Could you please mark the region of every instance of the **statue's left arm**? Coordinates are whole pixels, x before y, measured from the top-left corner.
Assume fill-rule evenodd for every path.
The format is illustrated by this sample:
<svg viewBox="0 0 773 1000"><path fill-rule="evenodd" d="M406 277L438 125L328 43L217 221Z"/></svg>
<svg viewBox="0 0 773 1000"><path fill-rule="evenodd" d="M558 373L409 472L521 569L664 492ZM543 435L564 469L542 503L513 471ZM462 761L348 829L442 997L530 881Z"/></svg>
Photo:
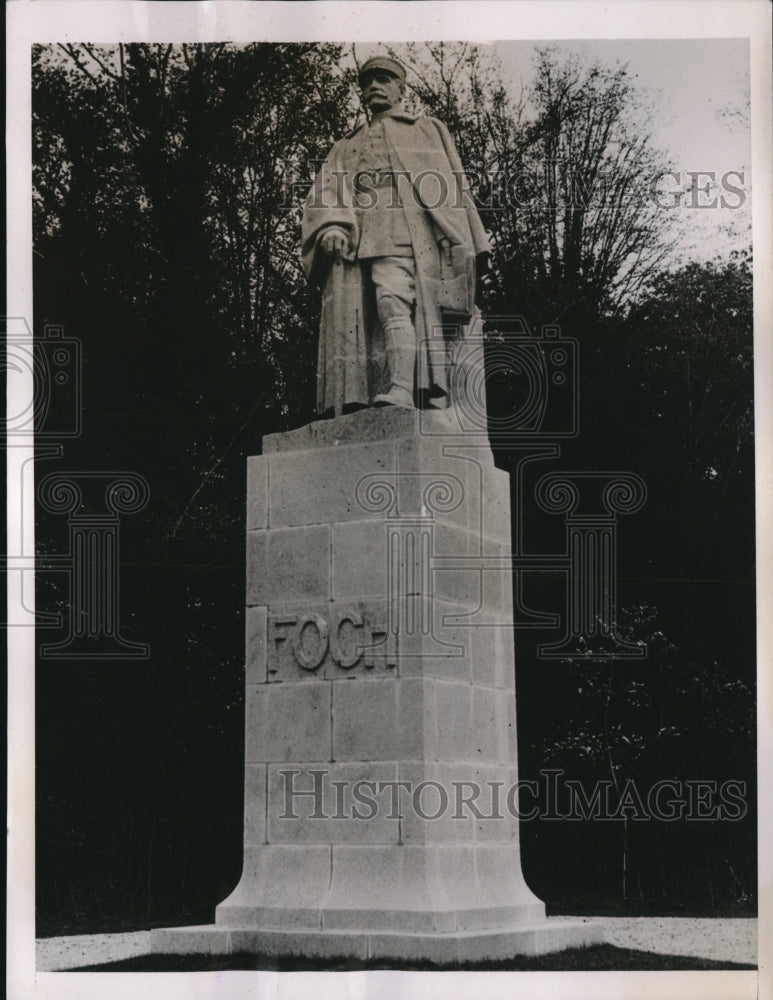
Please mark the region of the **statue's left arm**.
<svg viewBox="0 0 773 1000"><path fill-rule="evenodd" d="M465 212L472 242L471 250L478 256L490 253L490 245L488 237L476 207L466 172L457 151L453 138L445 125L437 119L428 117L423 121L433 128L441 143L450 166L453 184L449 197L453 210Z"/></svg>

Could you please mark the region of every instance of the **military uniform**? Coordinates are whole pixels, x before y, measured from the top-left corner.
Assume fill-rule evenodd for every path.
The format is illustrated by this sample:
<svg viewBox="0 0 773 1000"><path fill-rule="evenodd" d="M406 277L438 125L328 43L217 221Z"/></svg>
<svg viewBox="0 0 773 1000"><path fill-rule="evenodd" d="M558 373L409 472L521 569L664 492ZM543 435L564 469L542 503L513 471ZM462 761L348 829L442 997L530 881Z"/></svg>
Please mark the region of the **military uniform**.
<svg viewBox="0 0 773 1000"><path fill-rule="evenodd" d="M371 122L335 144L319 173L306 204L303 223L303 256L307 274L323 286L318 409L341 411L345 406L391 403L410 405L416 391L433 405L446 406L448 399L447 361L434 358L426 343L443 324L436 296L441 280L440 242L463 248L472 256L488 251L486 235L464 182L464 173L449 134L438 120L408 115L397 105L373 116ZM329 232L338 230L346 237L346 250L341 273L320 254L319 245ZM445 197L424 203L415 178L430 174L445 185ZM399 65L390 60L378 59L369 62ZM379 364L387 370L379 379Z"/></svg>

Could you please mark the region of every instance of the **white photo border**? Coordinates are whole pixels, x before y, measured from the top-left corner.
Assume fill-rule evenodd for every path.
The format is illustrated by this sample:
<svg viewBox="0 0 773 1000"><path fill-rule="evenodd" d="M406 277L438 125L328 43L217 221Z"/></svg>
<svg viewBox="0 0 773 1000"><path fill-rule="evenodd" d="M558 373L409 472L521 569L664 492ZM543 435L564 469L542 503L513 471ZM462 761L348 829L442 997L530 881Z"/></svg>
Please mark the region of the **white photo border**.
<svg viewBox="0 0 773 1000"><path fill-rule="evenodd" d="M758 664L765 665L773 651L773 550L767 540L773 509L773 327L773 204L770 65L771 51L770 5L764 0L536 0L404 3L396 0L361 3L334 0L254 3L238 0L168 3L137 0L10 0L7 7L8 316L32 317L31 46L35 43L87 40L94 43L211 41L319 41L524 40L708 38L749 38L751 69L755 350L756 479L757 483ZM734 1000L773 996L771 940L760 940L759 972L474 973L362 972L340 973L35 973L34 927L34 629L8 628L9 756L8 813L8 996L15 1000L59 998L202 997L332 997L349 996L506 997L517 991L530 1000L564 997L620 998ZM759 797L759 927L773 928L773 801ZM771 787L773 751L773 686L770 668L759 669L759 787L762 793ZM20 492L8 478L8 529L18 534L21 521ZM34 551L31 517L25 518L25 551ZM15 467L8 448L9 473Z"/></svg>

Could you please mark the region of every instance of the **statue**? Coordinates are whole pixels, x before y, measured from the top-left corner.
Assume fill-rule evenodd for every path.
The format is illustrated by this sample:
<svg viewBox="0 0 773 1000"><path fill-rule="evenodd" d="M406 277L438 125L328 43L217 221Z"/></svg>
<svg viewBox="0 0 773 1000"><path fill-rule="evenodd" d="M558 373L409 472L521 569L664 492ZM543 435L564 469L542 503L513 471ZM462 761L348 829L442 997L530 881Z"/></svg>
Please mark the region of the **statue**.
<svg viewBox="0 0 773 1000"><path fill-rule="evenodd" d="M405 86L405 68L393 58L377 55L363 64L359 76L362 98L370 117L370 122L334 144L318 174L305 204L302 228L302 257L307 277L323 289L319 345L317 412L338 414L367 406L429 407L443 409L453 402L451 379L455 351L477 313L475 305L476 264L489 250L487 236L474 204L455 145L446 127L437 119L406 114L401 104Z"/></svg>

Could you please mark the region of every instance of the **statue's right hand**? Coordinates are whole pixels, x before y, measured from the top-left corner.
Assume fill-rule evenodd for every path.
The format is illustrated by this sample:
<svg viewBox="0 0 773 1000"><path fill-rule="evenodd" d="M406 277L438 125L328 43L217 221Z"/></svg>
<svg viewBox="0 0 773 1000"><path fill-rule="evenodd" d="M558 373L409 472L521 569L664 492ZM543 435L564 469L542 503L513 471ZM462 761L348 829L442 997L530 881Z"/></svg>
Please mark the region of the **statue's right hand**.
<svg viewBox="0 0 773 1000"><path fill-rule="evenodd" d="M444 236L439 239L438 244L440 252L444 262L451 268L453 260L452 249L452 244L450 239Z"/></svg>
<svg viewBox="0 0 773 1000"><path fill-rule="evenodd" d="M336 263L341 263L348 240L346 235L342 230L336 229L332 229L326 233L322 237L320 245L323 252L329 256L334 257Z"/></svg>

